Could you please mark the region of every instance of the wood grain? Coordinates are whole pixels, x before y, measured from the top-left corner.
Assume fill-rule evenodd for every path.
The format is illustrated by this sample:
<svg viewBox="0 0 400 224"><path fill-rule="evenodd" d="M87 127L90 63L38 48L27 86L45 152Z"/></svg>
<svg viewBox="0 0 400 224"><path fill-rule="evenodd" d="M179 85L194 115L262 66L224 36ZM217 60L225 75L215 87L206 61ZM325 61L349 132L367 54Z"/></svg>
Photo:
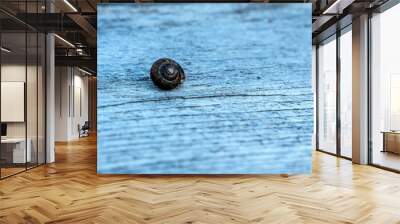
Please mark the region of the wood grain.
<svg viewBox="0 0 400 224"><path fill-rule="evenodd" d="M311 88L311 5L230 4L110 5L99 5L99 43L98 108L99 152L98 173L117 174L170 174L195 173L199 174L294 173L309 173L311 169L311 138L313 127L313 96ZM162 56L172 58L182 65L186 75L184 84L171 91L163 91L156 88L149 79L149 71L153 63Z"/></svg>
<svg viewBox="0 0 400 224"><path fill-rule="evenodd" d="M400 178L398 174L367 166L354 165L349 161L318 152L313 153L313 175L160 175L97 175L96 170L96 138L92 136L75 142L56 144L56 163L39 167L13 177L0 181L0 223L124 223L172 223L176 224L185 223L303 223L383 223L388 224L400 222Z"/></svg>

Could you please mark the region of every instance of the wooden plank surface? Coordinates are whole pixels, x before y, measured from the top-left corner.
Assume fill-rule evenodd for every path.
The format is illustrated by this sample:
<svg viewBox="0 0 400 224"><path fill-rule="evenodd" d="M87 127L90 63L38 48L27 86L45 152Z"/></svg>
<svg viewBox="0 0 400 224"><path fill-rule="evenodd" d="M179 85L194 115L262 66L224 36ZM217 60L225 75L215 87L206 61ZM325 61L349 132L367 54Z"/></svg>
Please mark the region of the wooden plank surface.
<svg viewBox="0 0 400 224"><path fill-rule="evenodd" d="M12 177L0 181L0 224L29 223L80 223L95 223L186 224L237 224L241 223L274 224L290 224L296 223L312 224L363 223L374 224L399 224L400 220L400 193L400 175L373 167L354 164L350 161L318 152L313 153L313 171L311 175L141 175L97 175L96 170L96 138L91 136L74 142L56 144L56 163L47 164Z"/></svg>
<svg viewBox="0 0 400 224"><path fill-rule="evenodd" d="M311 5L278 4L216 4L120 5L106 4L99 6L98 23L99 36L98 45L99 68L98 83L98 173L105 173L270 173L296 173L309 172L311 165L311 141L313 113L313 97L311 89ZM154 86L149 77L149 71L153 62L162 57L172 58L182 65L186 73L186 81L182 86L171 91L161 91Z"/></svg>

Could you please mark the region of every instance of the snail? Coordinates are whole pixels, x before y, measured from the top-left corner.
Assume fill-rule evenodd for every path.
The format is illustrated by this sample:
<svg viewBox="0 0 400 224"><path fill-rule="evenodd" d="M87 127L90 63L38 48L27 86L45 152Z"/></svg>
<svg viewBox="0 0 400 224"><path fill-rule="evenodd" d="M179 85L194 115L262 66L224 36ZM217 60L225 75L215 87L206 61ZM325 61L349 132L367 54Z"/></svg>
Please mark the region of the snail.
<svg viewBox="0 0 400 224"><path fill-rule="evenodd" d="M171 59L167 58L161 58L154 62L151 68L150 72L150 76L154 84L161 89L168 90L174 89L175 88L185 80L185 76L184 72L182 68L178 63Z"/></svg>

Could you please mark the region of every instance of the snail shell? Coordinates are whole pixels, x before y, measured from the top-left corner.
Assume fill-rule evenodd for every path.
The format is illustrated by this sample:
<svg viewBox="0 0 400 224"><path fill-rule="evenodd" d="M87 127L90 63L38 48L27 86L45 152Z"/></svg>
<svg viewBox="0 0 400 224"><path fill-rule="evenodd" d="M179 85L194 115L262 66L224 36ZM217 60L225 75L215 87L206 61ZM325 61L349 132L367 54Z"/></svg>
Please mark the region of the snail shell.
<svg viewBox="0 0 400 224"><path fill-rule="evenodd" d="M171 59L167 58L161 58L154 62L151 68L150 72L150 76L154 84L158 87L165 90L168 90L176 88L177 86L185 80L185 76L184 72L182 68L178 63Z"/></svg>

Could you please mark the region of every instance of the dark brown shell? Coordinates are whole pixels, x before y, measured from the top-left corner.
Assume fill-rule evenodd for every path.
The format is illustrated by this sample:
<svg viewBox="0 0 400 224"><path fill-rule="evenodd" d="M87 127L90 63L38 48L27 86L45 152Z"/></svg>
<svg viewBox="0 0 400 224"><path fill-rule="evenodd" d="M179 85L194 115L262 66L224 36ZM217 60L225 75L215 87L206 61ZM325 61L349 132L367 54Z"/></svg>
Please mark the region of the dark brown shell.
<svg viewBox="0 0 400 224"><path fill-rule="evenodd" d="M162 58L154 62L151 68L150 72L150 76L154 84L158 87L165 90L168 90L176 88L177 86L185 80L185 76L184 72L182 68L178 63L171 59L167 58Z"/></svg>

